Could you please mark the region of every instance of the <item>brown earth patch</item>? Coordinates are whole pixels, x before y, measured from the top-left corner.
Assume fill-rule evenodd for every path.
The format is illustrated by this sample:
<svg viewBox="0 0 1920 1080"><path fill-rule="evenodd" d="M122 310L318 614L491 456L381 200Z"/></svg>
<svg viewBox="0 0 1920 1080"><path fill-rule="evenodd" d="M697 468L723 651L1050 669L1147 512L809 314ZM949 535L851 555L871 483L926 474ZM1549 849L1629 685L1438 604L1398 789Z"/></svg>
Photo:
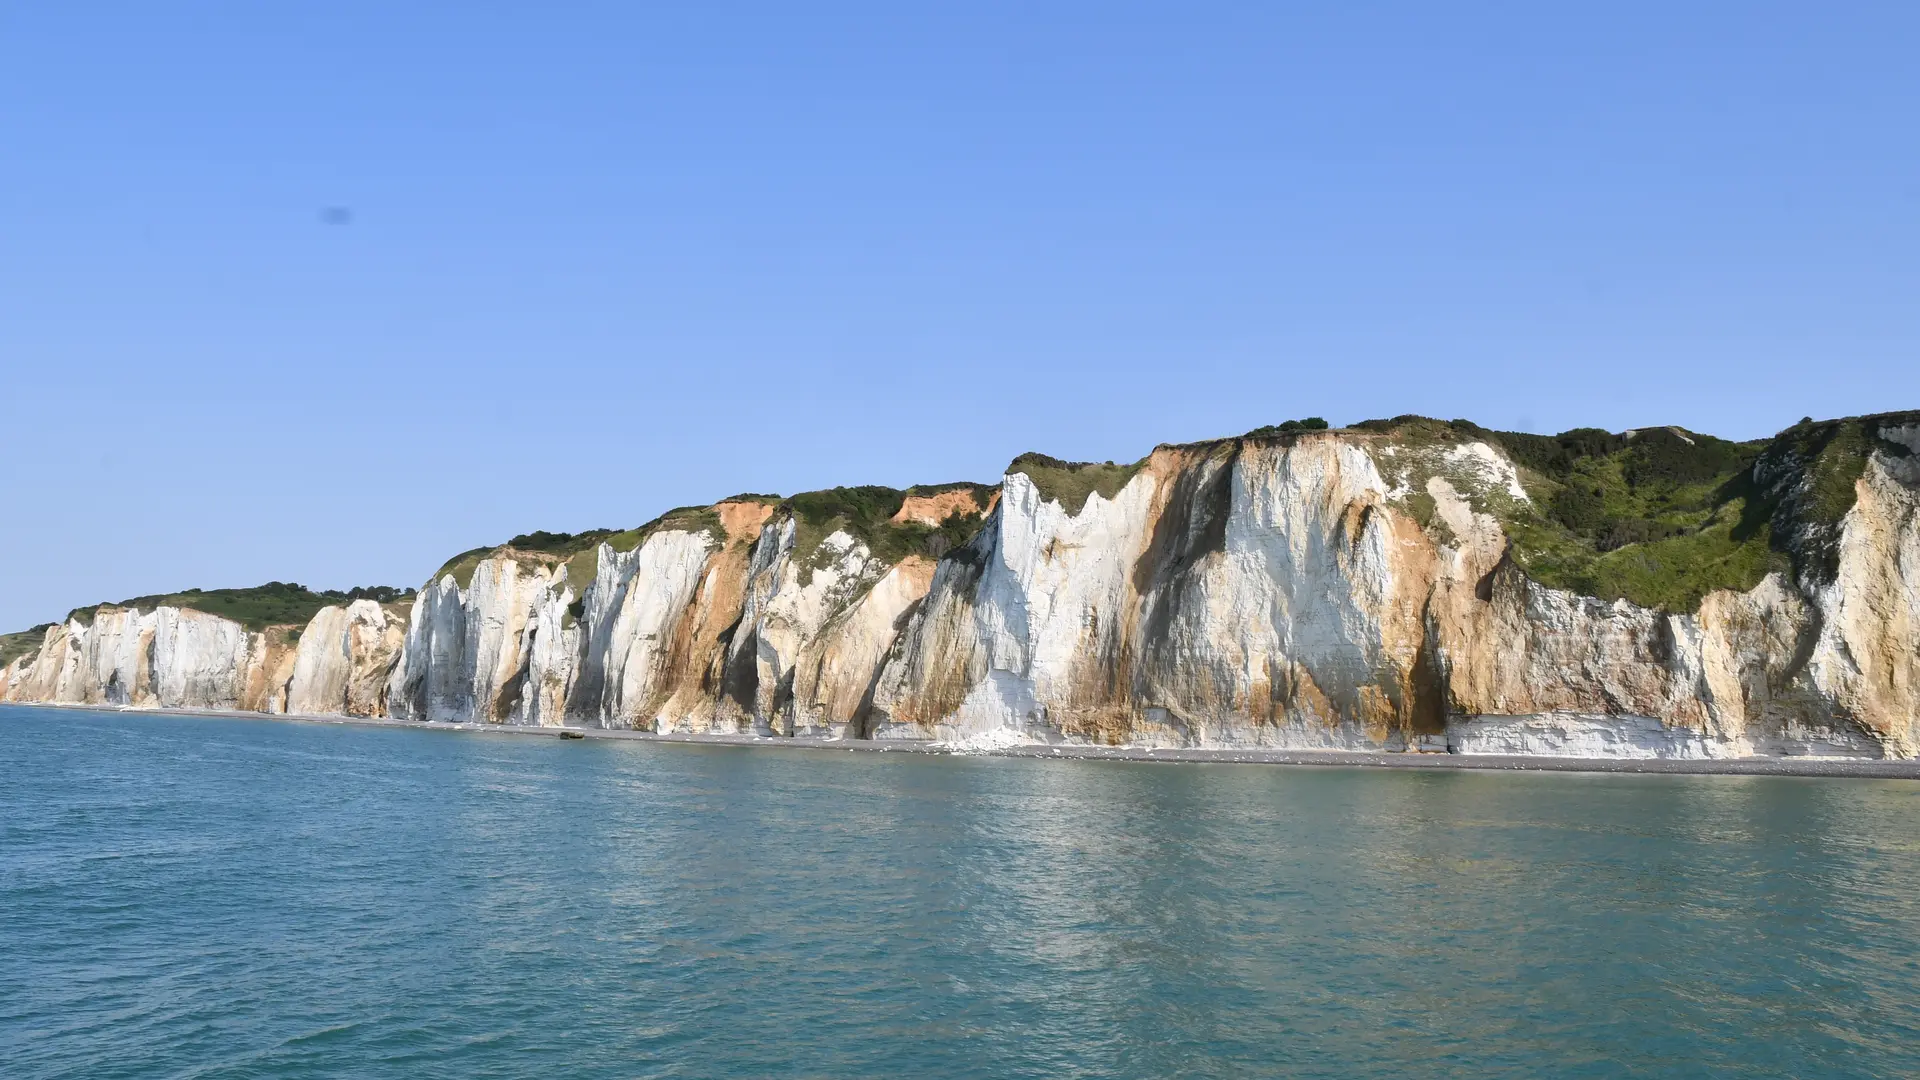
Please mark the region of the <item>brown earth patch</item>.
<svg viewBox="0 0 1920 1080"><path fill-rule="evenodd" d="M918 523L937 528L950 516L956 513L969 514L984 511L970 490L961 489L930 496L907 496L900 509L889 519L892 524Z"/></svg>
<svg viewBox="0 0 1920 1080"><path fill-rule="evenodd" d="M743 540L752 540L757 538L759 531L774 511L773 505L760 502L722 502L713 507L726 531L728 544Z"/></svg>
<svg viewBox="0 0 1920 1080"><path fill-rule="evenodd" d="M731 636L743 616L749 547L730 542L727 548L709 557L705 573L688 609L675 620L672 639L664 657L654 701L645 703L642 714L632 718L635 726L651 728L657 716L669 724L684 724L695 733L709 730L724 688L719 684ZM715 506L733 541L757 535L759 528L772 513L772 507L757 503L726 503Z"/></svg>

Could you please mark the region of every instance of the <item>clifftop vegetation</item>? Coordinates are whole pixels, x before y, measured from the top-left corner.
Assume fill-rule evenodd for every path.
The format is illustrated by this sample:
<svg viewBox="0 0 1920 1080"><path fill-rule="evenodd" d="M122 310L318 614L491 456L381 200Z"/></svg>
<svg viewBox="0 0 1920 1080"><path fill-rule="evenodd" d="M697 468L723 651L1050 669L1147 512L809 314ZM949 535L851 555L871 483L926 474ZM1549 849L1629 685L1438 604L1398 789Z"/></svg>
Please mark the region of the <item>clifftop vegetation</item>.
<svg viewBox="0 0 1920 1080"><path fill-rule="evenodd" d="M1823 582L1834 575L1840 521L1856 502L1856 483L1874 452L1898 459L1914 455L1908 446L1881 438L1882 428L1920 425L1920 410L1820 421L1805 418L1770 441L1754 465L1752 484L1762 497L1752 507L1755 518L1763 514L1777 544L1794 555L1796 568Z"/></svg>
<svg viewBox="0 0 1920 1080"><path fill-rule="evenodd" d="M1005 471L1027 475L1044 500L1059 501L1068 514L1079 514L1092 494L1097 492L1104 499L1112 499L1145 464L1147 457L1130 464L1070 462L1030 451L1015 458Z"/></svg>
<svg viewBox="0 0 1920 1080"><path fill-rule="evenodd" d="M1311 431L1327 430L1330 426L1325 419L1318 417L1308 417L1303 419L1288 420L1276 425L1265 425L1254 429L1246 433L1246 438L1262 438Z"/></svg>
<svg viewBox="0 0 1920 1080"><path fill-rule="evenodd" d="M429 584L451 574L460 588L469 588L473 574L482 561L500 552L529 557L521 561L542 564L566 562L569 580L579 592L596 575L598 546L603 542L619 553L636 549L656 532L669 529L709 533L711 544L720 544L726 535L718 514L709 506L688 506L673 509L640 526L624 530L601 528L569 533L540 530L514 536L504 544L472 548L449 559L429 577Z"/></svg>
<svg viewBox="0 0 1920 1080"><path fill-rule="evenodd" d="M982 509L952 511L936 526L920 521L893 521L909 497L929 498L953 492L967 492L975 508L985 508L994 491L993 486L969 482L896 488L877 486L842 487L798 494L782 502L781 508L792 513L796 523L794 551L805 569L802 576L809 577L811 569L823 562L822 542L835 531L842 531L862 542L875 557L891 565L913 554L935 559L967 542L978 530L983 519Z"/></svg>
<svg viewBox="0 0 1920 1080"><path fill-rule="evenodd" d="M187 608L239 622L250 631L258 632L274 626L304 627L321 608L367 598L383 604L394 604L411 597L415 590L386 586L357 587L347 590L312 590L298 584L275 581L251 588L203 590L195 588L172 593L150 595L75 609L67 617L89 625L99 607L126 608L150 611L159 606Z"/></svg>
<svg viewBox="0 0 1920 1080"><path fill-rule="evenodd" d="M44 623L22 631L0 635L0 667L4 667L18 657L36 652L44 640L45 634L54 624Z"/></svg>
<svg viewBox="0 0 1920 1080"><path fill-rule="evenodd" d="M706 533L715 548L726 541L726 531L716 507L729 503L758 502L792 514L796 521L795 551L809 571L821 558L821 542L834 531L843 531L862 541L877 558L891 564L916 553L935 559L972 538L984 516L978 511L956 510L937 526L918 521L892 522L909 497L932 497L958 491L969 492L976 507L985 507L995 489L992 485L961 482L896 489L879 486L840 487L787 496L752 493L737 495L710 506L689 506L672 509L643 525L629 530L593 529L577 533L533 532L516 536L503 545L474 548L453 557L433 573L430 582L451 574L460 588L467 588L481 561L507 551L543 564L565 562L568 579L579 593L596 574L598 545L604 542L617 552L633 551L654 534L668 529Z"/></svg>
<svg viewBox="0 0 1920 1080"><path fill-rule="evenodd" d="M1416 416L1361 422L1352 428L1391 436L1395 445L1434 446L1476 440L1499 446L1516 463L1530 502L1487 491L1474 501L1500 519L1513 543L1513 559L1534 579L1548 586L1669 611L1691 611L1714 589L1749 590L1773 569L1830 578L1838 523L1854 503L1854 485L1873 449L1904 455L1905 448L1878 438L1877 429L1913 413L1818 422L1805 420L1770 440L1732 442L1674 427L1653 427L1618 433L1583 427L1551 436L1489 430L1466 420L1442 421Z"/></svg>

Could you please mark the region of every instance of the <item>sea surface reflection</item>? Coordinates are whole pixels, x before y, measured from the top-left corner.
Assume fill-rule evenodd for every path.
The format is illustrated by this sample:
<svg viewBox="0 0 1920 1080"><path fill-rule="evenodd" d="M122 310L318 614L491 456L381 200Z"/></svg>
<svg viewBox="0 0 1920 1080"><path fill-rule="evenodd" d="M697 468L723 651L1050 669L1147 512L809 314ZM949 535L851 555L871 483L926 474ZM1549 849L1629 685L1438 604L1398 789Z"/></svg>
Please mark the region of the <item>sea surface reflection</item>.
<svg viewBox="0 0 1920 1080"><path fill-rule="evenodd" d="M0 1053L8 1077L566 1076L571 1077L1916 1076L1920 1062L1920 784L1867 780L1385 771L971 758L557 740L5 707L0 720Z"/></svg>

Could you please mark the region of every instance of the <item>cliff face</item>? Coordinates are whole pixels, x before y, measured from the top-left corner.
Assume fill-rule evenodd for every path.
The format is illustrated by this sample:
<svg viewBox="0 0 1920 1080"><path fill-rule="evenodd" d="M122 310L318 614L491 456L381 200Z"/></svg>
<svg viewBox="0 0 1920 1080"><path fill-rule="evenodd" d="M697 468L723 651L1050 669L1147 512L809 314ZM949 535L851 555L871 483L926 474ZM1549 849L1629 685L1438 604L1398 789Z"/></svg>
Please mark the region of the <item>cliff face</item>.
<svg viewBox="0 0 1920 1080"><path fill-rule="evenodd" d="M404 645L406 623L372 600L359 600L342 607L328 606L317 613L299 637L281 706L284 711L299 714L339 714L360 717L377 717L387 715L387 682Z"/></svg>
<svg viewBox="0 0 1920 1080"><path fill-rule="evenodd" d="M626 552L602 542L583 559L507 550L486 555L464 589L451 573L423 589L390 692L395 717L434 720L480 720L549 726L567 724L694 733L845 734L861 714L874 673L894 639L898 620L926 590L933 562L917 555L888 563L850 533L835 529L802 545L802 519L763 502L727 502L701 517L663 524Z"/></svg>
<svg viewBox="0 0 1920 1080"><path fill-rule="evenodd" d="M384 685L401 643L400 621L374 602L361 600L342 607L324 607L305 628L279 627L253 633L235 621L165 604L150 611L102 606L88 622L75 618L49 628L39 650L0 669L0 701L376 716L386 715Z"/></svg>
<svg viewBox="0 0 1920 1080"><path fill-rule="evenodd" d="M782 500L752 497L677 512L637 531L469 554L420 591L406 624L370 601L322 610L292 643L184 609L111 610L48 630L40 650L0 670L5 699L384 715L416 720L891 738L1022 738L1177 746L1327 747L1614 756L1897 755L1920 753L1920 423L1873 417L1847 427L1794 428L1764 450L1671 432L1562 436L1558 449L1456 426L1297 433L1161 448L1135 466L1077 466L1038 457L1017 461L998 491L962 485L904 493L852 488ZM1619 477L1641 498L1699 507L1696 516L1622 525L1617 505ZM1588 581L1609 599L1547 582Z"/></svg>
<svg viewBox="0 0 1920 1080"><path fill-rule="evenodd" d="M878 682L879 733L957 738L1013 727L1033 736L1135 744L1312 747L1454 748L1468 752L1695 757L1790 753L1911 756L1916 749L1920 652L1915 460L1874 453L1857 482L1857 502L1841 522L1837 573L1829 584L1797 586L1787 572L1768 573L1753 590L1709 592L1697 612L1675 615L1537 585L1512 562L1502 523L1475 503L1528 498L1511 463L1484 443L1423 452L1341 435L1313 435L1283 445L1251 444L1160 450L1111 500L1094 493L1078 515L1043 497L1025 476L1009 476L998 522L961 557L948 560ZM1424 528L1417 518L1422 493L1434 520Z"/></svg>

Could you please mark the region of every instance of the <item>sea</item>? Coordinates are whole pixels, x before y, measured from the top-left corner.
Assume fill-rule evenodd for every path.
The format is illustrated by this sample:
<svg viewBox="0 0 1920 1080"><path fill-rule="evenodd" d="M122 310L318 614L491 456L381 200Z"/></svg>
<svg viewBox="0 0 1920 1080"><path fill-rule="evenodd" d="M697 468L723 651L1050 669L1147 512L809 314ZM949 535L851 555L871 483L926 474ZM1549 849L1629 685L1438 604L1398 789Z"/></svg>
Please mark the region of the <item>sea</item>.
<svg viewBox="0 0 1920 1080"><path fill-rule="evenodd" d="M0 1077L580 1077L1122 1077L1909 1077L1920 1075L1920 785L1910 781L1746 776L1606 775L1083 761L596 740L12 706L0 708Z"/></svg>

